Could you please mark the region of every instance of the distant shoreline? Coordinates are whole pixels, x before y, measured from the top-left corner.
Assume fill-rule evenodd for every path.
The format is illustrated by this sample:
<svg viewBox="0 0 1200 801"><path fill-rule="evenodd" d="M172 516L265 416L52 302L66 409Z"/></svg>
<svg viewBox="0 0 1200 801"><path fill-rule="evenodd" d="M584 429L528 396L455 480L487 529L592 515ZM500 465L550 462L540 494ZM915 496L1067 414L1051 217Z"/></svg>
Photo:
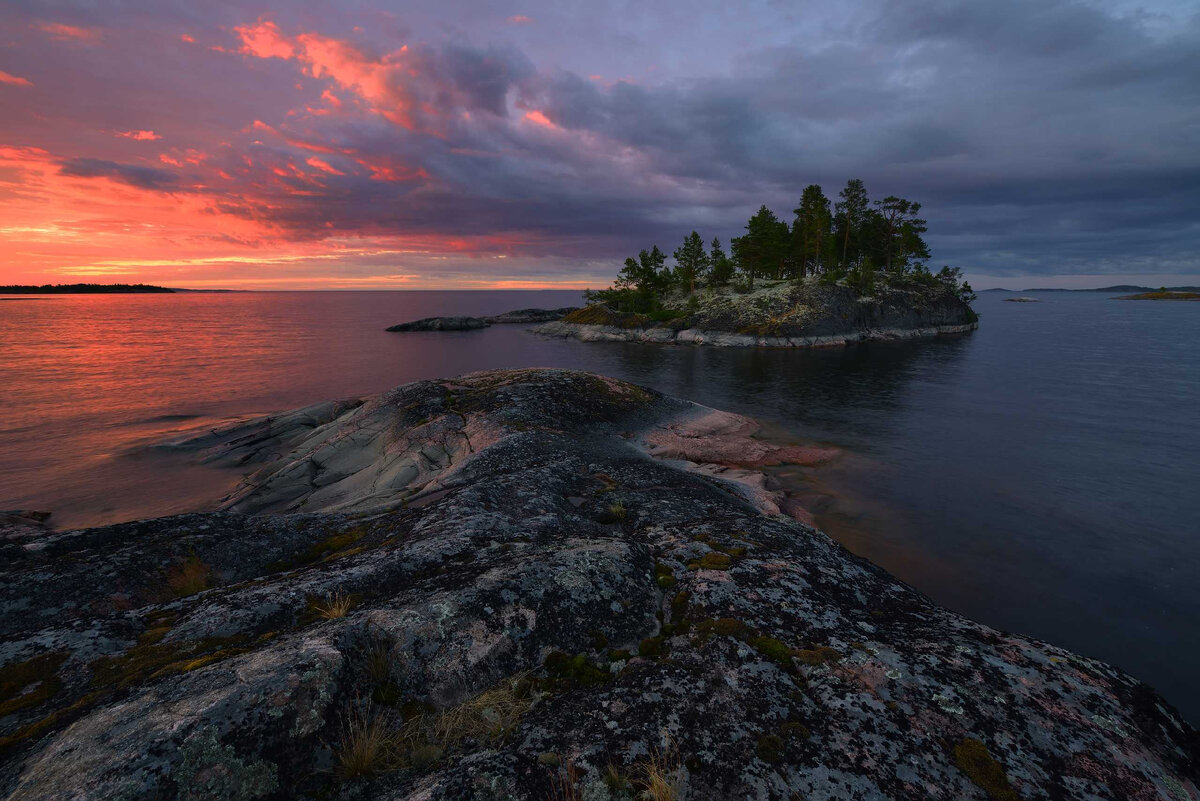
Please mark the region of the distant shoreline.
<svg viewBox="0 0 1200 801"><path fill-rule="evenodd" d="M1134 285L1116 285L1107 287L1093 288L1057 288L1047 287L1016 290L1000 287L978 290L982 292L1007 292L1011 293L1042 292L1102 292L1141 293L1165 291L1172 292L1200 292L1200 286L1185 286L1167 287L1163 289Z"/></svg>
<svg viewBox="0 0 1200 801"><path fill-rule="evenodd" d="M178 291L170 288L140 284L98 284L78 283L80 284L12 285L0 286L0 294L168 294Z"/></svg>

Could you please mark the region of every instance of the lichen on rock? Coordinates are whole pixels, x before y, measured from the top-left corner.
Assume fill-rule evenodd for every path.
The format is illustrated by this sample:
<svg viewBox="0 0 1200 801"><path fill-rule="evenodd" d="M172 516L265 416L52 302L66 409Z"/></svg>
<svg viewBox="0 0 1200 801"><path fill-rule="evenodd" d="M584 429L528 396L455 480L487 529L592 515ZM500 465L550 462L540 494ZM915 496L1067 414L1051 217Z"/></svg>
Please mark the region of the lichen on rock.
<svg viewBox="0 0 1200 801"><path fill-rule="evenodd" d="M251 473L221 510L70 532L45 531L0 542L0 796L19 801L70 799L286 798L475 799L573 797L633 799L656 787L688 799L997 798L1197 798L1198 736L1153 690L1111 666L967 620L946 610L786 513L777 488L751 480L754 464L811 457L804 449L749 449L738 465L736 438L754 436L754 424L615 380L571 370L494 371L410 384L376 397L329 404L241 424L177 443L212 461L238 461ZM182 559L204 564L211 580L187 595L172 592L167 579ZM349 719L378 740L362 743L360 771L338 770ZM352 598L336 616L312 614L312 599Z"/></svg>

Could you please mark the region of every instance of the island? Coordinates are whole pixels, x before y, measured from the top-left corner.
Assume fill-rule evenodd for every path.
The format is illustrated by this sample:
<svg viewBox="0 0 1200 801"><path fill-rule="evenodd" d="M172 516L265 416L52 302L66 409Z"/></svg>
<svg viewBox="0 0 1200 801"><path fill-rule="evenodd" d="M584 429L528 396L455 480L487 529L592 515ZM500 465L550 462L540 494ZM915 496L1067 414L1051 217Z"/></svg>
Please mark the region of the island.
<svg viewBox="0 0 1200 801"><path fill-rule="evenodd" d="M1006 298L1002 299L1006 302L1021 303L1034 303L1041 302L1039 299L1026 296L1017 296L1019 297Z"/></svg>
<svg viewBox="0 0 1200 801"><path fill-rule="evenodd" d="M801 521L789 497L760 471L766 465L831 458L821 449L763 439L754 422L603 376L568 370L514 370L411 383L377 396L325 403L193 434L172 444L209 463L238 465L249 474L217 510L65 533L11 524L0 544L0 793L12 801L71 799L653 799L806 798L1118 799L1195 797L1200 774L1198 735L1156 691L1112 666L1033 639L997 631L948 611Z"/></svg>
<svg viewBox="0 0 1200 801"><path fill-rule="evenodd" d="M153 294L174 293L178 290L156 286L140 284L105 284L77 283L79 284L31 285L8 285L0 286L0 294Z"/></svg>
<svg viewBox="0 0 1200 801"><path fill-rule="evenodd" d="M1161 289L1160 290L1144 292L1136 294L1121 296L1115 299L1124 300L1145 300L1168 301L1196 301L1200 300L1200 292L1192 291L1180 291Z"/></svg>
<svg viewBox="0 0 1200 801"><path fill-rule="evenodd" d="M533 329L540 334L589 340L759 347L818 347L881 339L900 339L963 333L976 329L979 318L970 305L976 296L958 268L944 267L936 274L927 269L929 250L921 235L928 229L918 203L894 196L871 202L861 180L851 179L832 208L819 185L805 187L790 226L764 204L747 222L744 235L734 238L727 256L718 238L709 245L693 230L673 253L673 265L666 265L667 255L655 245L626 260L613 287L587 294L590 306Z"/></svg>

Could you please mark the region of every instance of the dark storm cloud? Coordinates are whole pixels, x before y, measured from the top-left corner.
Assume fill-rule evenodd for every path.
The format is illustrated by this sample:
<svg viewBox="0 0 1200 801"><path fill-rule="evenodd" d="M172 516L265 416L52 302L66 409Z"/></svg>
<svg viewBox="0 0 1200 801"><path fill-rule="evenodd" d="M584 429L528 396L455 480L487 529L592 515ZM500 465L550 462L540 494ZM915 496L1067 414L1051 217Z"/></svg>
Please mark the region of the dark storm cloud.
<svg viewBox="0 0 1200 801"><path fill-rule="evenodd" d="M839 10L750 4L733 16L722 5L703 3L637 10L600 3L581 13L590 29L572 27L555 4L535 1L514 7L414 3L395 12L356 2L337 17L319 5L291 4L265 22L235 4L146 6L124 25L150 43L189 32L202 40L193 49L165 48L151 53L163 72L124 76L98 44L72 50L63 65L0 60L0 65L52 88L56 71L103 75L105 82L64 95L95 127L155 128L175 171L135 162L129 142L76 139L77 154L61 163L65 175L104 177L159 192L202 183L218 212L260 221L295 239L416 233L494 239L525 254L582 259L619 256L655 242L668 248L695 226L707 237L734 235L763 201L788 217L805 183L820 183L831 196L849 177L862 177L873 195L899 194L923 202L935 260L990 274L1200 271L1200 17L1193 10L1123 13L1106 6L1051 0L994 3L930 0L923 2L860 2ZM121 14L98 17L85 8L61 15L67 23L107 25L103 41L120 43ZM229 32L264 23L266 37L251 48ZM181 73L192 77L188 98L171 96ZM23 136L60 136L32 121ZM130 120L124 110L149 108L158 114ZM39 4L25 4L24 22L40 18ZM188 147L204 151L204 160L184 164ZM84 90L114 101L88 105ZM503 22L519 13L532 21L517 27Z"/></svg>
<svg viewBox="0 0 1200 801"><path fill-rule="evenodd" d="M178 180L176 175L166 170L156 168L118 163L106 160L87 158L76 158L63 161L60 166L62 175L81 177L107 177L138 188L160 191L171 191L177 188Z"/></svg>

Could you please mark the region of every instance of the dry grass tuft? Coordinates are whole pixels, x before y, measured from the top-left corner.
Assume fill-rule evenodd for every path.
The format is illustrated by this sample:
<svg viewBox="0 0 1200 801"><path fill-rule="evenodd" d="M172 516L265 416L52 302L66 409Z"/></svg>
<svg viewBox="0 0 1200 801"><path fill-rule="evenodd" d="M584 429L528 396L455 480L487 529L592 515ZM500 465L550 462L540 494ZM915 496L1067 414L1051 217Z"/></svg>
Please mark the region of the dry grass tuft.
<svg viewBox="0 0 1200 801"><path fill-rule="evenodd" d="M198 593L213 586L213 572L210 566L198 559L195 555L191 555L169 569L166 576L167 585L174 597L182 597Z"/></svg>
<svg viewBox="0 0 1200 801"><path fill-rule="evenodd" d="M681 763L678 751L673 742L664 732L664 746L660 749L652 749L649 755L635 765L636 784L642 792L640 797L648 798L652 801L675 801L679 798L682 781Z"/></svg>
<svg viewBox="0 0 1200 801"><path fill-rule="evenodd" d="M562 772L554 772L551 779L550 791L547 797L548 801L582 801L583 796L580 784L580 773L573 761L567 761L565 768Z"/></svg>
<svg viewBox="0 0 1200 801"><path fill-rule="evenodd" d="M373 715L368 706L346 714L343 723L341 736L335 748L336 774L343 778L354 778L370 776L396 768L399 741L395 731L384 717Z"/></svg>
<svg viewBox="0 0 1200 801"><path fill-rule="evenodd" d="M414 722L428 735L426 739L444 747L449 747L465 739L470 739L487 742L498 742L517 725L521 717L530 706L530 702L523 690L526 677L522 674L505 682L435 716L427 716Z"/></svg>
<svg viewBox="0 0 1200 801"><path fill-rule="evenodd" d="M324 599L313 602L313 608L318 618L325 619L335 619L344 618L353 607L354 603L352 597L340 590L338 590L331 594L327 594Z"/></svg>
<svg viewBox="0 0 1200 801"><path fill-rule="evenodd" d="M368 652L366 658L366 668L368 676L377 684L381 684L391 680L391 666L392 662L390 650L386 645L378 644Z"/></svg>

